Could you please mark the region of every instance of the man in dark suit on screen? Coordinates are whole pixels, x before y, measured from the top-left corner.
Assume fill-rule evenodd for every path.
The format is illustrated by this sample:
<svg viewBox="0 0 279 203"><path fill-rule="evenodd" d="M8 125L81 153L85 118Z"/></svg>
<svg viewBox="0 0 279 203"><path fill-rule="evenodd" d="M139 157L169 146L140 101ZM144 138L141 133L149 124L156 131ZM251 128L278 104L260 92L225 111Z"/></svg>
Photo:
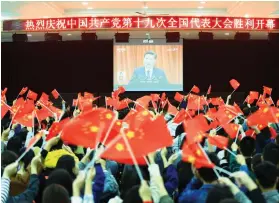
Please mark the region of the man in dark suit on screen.
<svg viewBox="0 0 279 203"><path fill-rule="evenodd" d="M169 84L166 76L164 71L161 69L155 67L156 63L157 55L155 52L151 51L147 51L144 55L144 66L136 68L129 83L129 85L137 86L140 85L148 86L167 85Z"/></svg>

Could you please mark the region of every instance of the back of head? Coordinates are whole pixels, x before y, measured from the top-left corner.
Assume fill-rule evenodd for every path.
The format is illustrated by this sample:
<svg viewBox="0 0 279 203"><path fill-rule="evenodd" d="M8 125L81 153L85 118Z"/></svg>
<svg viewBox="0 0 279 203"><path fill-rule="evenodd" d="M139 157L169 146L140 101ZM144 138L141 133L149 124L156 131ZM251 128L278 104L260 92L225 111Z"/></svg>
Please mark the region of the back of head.
<svg viewBox="0 0 279 203"><path fill-rule="evenodd" d="M10 164L16 161L18 157L18 155L12 151L7 150L1 153L1 177L5 167Z"/></svg>
<svg viewBox="0 0 279 203"><path fill-rule="evenodd" d="M252 159L251 162L251 168L253 171L255 167L262 162L262 155L260 154L255 154Z"/></svg>
<svg viewBox="0 0 279 203"><path fill-rule="evenodd" d="M34 151L32 149L28 151L22 159L22 161L24 164L24 168L26 171L26 169L31 162L35 155ZM24 153L26 149L25 147L20 150L20 155Z"/></svg>
<svg viewBox="0 0 279 203"><path fill-rule="evenodd" d="M243 156L247 157L251 157L253 154L255 150L255 139L251 137L247 136L243 138L240 142L240 150Z"/></svg>
<svg viewBox="0 0 279 203"><path fill-rule="evenodd" d="M17 136L14 136L8 140L7 146L7 150L9 150L15 152L17 154L19 154L19 152L22 147L22 141L21 137Z"/></svg>
<svg viewBox="0 0 279 203"><path fill-rule="evenodd" d="M66 170L62 169L55 169L50 175L48 178L46 182L46 186L48 186L52 184L58 184L64 187L68 192L71 197L72 193L72 185L73 181L72 177Z"/></svg>
<svg viewBox="0 0 279 203"><path fill-rule="evenodd" d="M68 191L62 186L58 184L52 184L45 188L45 189L43 193L42 202L43 203L70 203L70 197Z"/></svg>
<svg viewBox="0 0 279 203"><path fill-rule="evenodd" d="M279 146L276 144L274 143L270 143L266 145L263 151L263 157L264 161L269 161L273 163L274 165L278 166L279 162Z"/></svg>
<svg viewBox="0 0 279 203"><path fill-rule="evenodd" d="M200 178L201 178L207 183L212 183L212 182L217 180L218 178L215 173L213 169L211 168L202 167L196 170L198 171ZM220 164L220 161L216 154L214 153L208 153L208 156L212 163L216 165L217 166L221 165Z"/></svg>
<svg viewBox="0 0 279 203"><path fill-rule="evenodd" d="M211 189L210 190L207 197L206 203L218 203L222 200L226 198L234 198L234 196L231 191L229 187L224 185L216 185Z"/></svg>
<svg viewBox="0 0 279 203"><path fill-rule="evenodd" d="M140 186L138 185L136 185L134 186L128 190L126 194L123 199L123 203L142 203L141 197L139 195L139 190Z"/></svg>
<svg viewBox="0 0 279 203"><path fill-rule="evenodd" d="M75 176L73 173L73 169L75 166L75 161L73 157L69 155L65 155L61 156L57 162L56 169L64 169L69 172L69 173L72 177L76 177Z"/></svg>
<svg viewBox="0 0 279 203"><path fill-rule="evenodd" d="M263 161L263 162L254 167L254 172L260 186L265 189L269 189L274 187L276 185L277 179L278 174L276 166L272 163L267 161Z"/></svg>

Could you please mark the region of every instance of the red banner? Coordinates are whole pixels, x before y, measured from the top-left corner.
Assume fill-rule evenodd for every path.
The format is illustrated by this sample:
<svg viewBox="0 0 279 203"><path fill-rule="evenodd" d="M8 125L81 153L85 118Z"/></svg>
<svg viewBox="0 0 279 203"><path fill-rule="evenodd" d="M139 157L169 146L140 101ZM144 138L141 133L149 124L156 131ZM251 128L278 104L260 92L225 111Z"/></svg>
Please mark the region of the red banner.
<svg viewBox="0 0 279 203"><path fill-rule="evenodd" d="M26 31L30 32L37 31L52 31L75 30L92 30L113 29L120 30L149 29L188 30L235 30L239 31L243 30L250 31L264 31L279 30L279 18L248 18L226 17L194 17L172 16L153 16L151 17L81 17L59 18L38 19L8 20L3 22L3 31Z"/></svg>

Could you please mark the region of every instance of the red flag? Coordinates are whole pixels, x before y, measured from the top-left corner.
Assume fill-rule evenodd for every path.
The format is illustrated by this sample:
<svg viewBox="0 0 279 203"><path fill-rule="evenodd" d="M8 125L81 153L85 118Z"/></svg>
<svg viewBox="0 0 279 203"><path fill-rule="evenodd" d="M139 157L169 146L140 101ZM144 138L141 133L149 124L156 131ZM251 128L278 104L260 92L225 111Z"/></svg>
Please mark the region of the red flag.
<svg viewBox="0 0 279 203"><path fill-rule="evenodd" d="M233 88L235 91L240 85L240 84L237 80L233 79L231 79L230 82L230 84Z"/></svg>
<svg viewBox="0 0 279 203"><path fill-rule="evenodd" d="M25 93L28 89L28 87L23 87L20 92L20 93L18 94L22 96L24 93L25 95Z"/></svg>
<svg viewBox="0 0 279 203"><path fill-rule="evenodd" d="M172 144L172 138L168 130L163 116L159 116L154 120L150 120L148 114L144 116L145 120L142 116L142 112L136 113L140 115L143 120L144 124L137 120L133 121L136 122L140 122L138 128L129 127L129 129L125 130L125 136L126 136L136 158L137 157L141 157L146 155L149 153L161 148L169 146ZM121 139L105 152L102 156L108 159L115 160L126 159L130 157L130 154L126 145L122 137ZM160 142L157 142L158 139L160 139ZM137 117L132 118L137 119Z"/></svg>
<svg viewBox="0 0 279 203"><path fill-rule="evenodd" d="M187 134L187 139L186 139L188 144L192 144L197 142L201 142L202 141L204 136L206 135L205 132L208 131L210 126L208 124L206 118L202 115L197 115L195 118L184 121L183 123L185 131Z"/></svg>
<svg viewBox="0 0 279 203"><path fill-rule="evenodd" d="M11 108L11 113L13 114L17 112L17 110L25 105L25 102L23 98L21 97L22 98L18 98Z"/></svg>
<svg viewBox="0 0 279 203"><path fill-rule="evenodd" d="M43 92L39 100L41 102L45 105L48 103L49 99L49 95L47 95L47 94Z"/></svg>
<svg viewBox="0 0 279 203"><path fill-rule="evenodd" d="M41 132L37 133L34 137L31 138L28 144L28 146L27 146L25 151L31 150L29 149L32 148L38 140L40 140L43 135L43 132Z"/></svg>
<svg viewBox="0 0 279 203"><path fill-rule="evenodd" d="M130 107L128 105L133 101L128 98L125 99L124 99L118 102L116 107L115 108L116 110L120 110Z"/></svg>
<svg viewBox="0 0 279 203"><path fill-rule="evenodd" d="M165 91L163 94L162 92L161 99L163 101L165 101L167 99Z"/></svg>
<svg viewBox="0 0 279 203"><path fill-rule="evenodd" d="M177 123L177 124L182 122L183 121L188 117L188 115L185 109L182 108L175 116L173 120L173 123Z"/></svg>
<svg viewBox="0 0 279 203"><path fill-rule="evenodd" d="M54 113L56 113L57 117L57 118L61 118L60 117L62 113L62 110L53 106L50 106L49 109Z"/></svg>
<svg viewBox="0 0 279 203"><path fill-rule="evenodd" d="M178 92L177 91L174 97L174 101L175 100L179 102L182 102L183 98L184 100L184 95L183 95Z"/></svg>
<svg viewBox="0 0 279 203"><path fill-rule="evenodd" d="M168 104L168 113L175 116L178 112L177 108L174 106L167 100Z"/></svg>
<svg viewBox="0 0 279 203"><path fill-rule="evenodd" d="M55 89L51 92L51 93L55 99L58 99L59 95L58 91Z"/></svg>
<svg viewBox="0 0 279 203"><path fill-rule="evenodd" d="M142 97L137 99L135 103L136 103L136 109L137 111L141 111L148 108L150 100L151 100L151 96L144 96Z"/></svg>
<svg viewBox="0 0 279 203"><path fill-rule="evenodd" d="M270 107L266 105L265 107L262 107L255 112L249 116L247 118L247 125L250 126L257 126L257 124L259 128L260 124L262 127L266 127L268 124L269 123L278 123L279 121L279 109L275 107Z"/></svg>
<svg viewBox="0 0 279 203"><path fill-rule="evenodd" d="M160 95L158 94L151 94L150 97L151 95L151 100L154 101L158 101L160 99Z"/></svg>
<svg viewBox="0 0 279 203"><path fill-rule="evenodd" d="M5 96L8 89L9 88L4 88L4 89L1 93L2 98L4 96Z"/></svg>
<svg viewBox="0 0 279 203"><path fill-rule="evenodd" d="M250 95L248 95L245 100L246 103L251 104L254 102L254 99L251 99Z"/></svg>
<svg viewBox="0 0 279 203"><path fill-rule="evenodd" d="M1 102L1 120L11 108L11 107L6 104L2 99Z"/></svg>
<svg viewBox="0 0 279 203"><path fill-rule="evenodd" d="M272 95L271 94L272 90L273 89L269 87L263 86L263 90L264 94Z"/></svg>
<svg viewBox="0 0 279 203"><path fill-rule="evenodd" d="M47 108L43 107L40 109L36 109L36 112L37 118L39 121L40 122L48 117L52 117L53 115Z"/></svg>
<svg viewBox="0 0 279 203"><path fill-rule="evenodd" d="M208 89L207 94L208 96L211 92L211 84Z"/></svg>
<svg viewBox="0 0 279 203"><path fill-rule="evenodd" d="M32 113L35 108L34 101L32 100L27 99L24 104L24 105L20 107L17 113L17 116L22 116L24 114Z"/></svg>
<svg viewBox="0 0 279 203"><path fill-rule="evenodd" d="M124 93L126 91L124 87L123 86L119 86L121 87L117 87L119 88L113 92L112 95L113 98L118 98L119 94Z"/></svg>
<svg viewBox="0 0 279 203"><path fill-rule="evenodd" d="M238 132L239 126L238 124L230 123L226 123L228 124L223 124L221 125L229 136L230 136L231 139L234 139L237 135L239 131Z"/></svg>
<svg viewBox="0 0 279 203"><path fill-rule="evenodd" d="M220 97L216 97L218 98L211 98L210 101L211 104L216 106L220 106L225 104L224 100Z"/></svg>
<svg viewBox="0 0 279 203"><path fill-rule="evenodd" d="M223 136L216 135L214 136L208 136L208 141L210 144L215 146L221 149L223 149L227 147L228 145L229 140L228 138Z"/></svg>
<svg viewBox="0 0 279 203"><path fill-rule="evenodd" d="M114 106L112 107L117 106L117 102L118 103L117 99L112 98L110 97L106 97L106 105L109 106Z"/></svg>
<svg viewBox="0 0 279 203"><path fill-rule="evenodd" d="M72 107L73 106L77 106L78 102L78 99L73 99Z"/></svg>
<svg viewBox="0 0 279 203"><path fill-rule="evenodd" d="M234 102L234 105L232 106L234 106L237 113L243 115L244 115L244 114L239 106Z"/></svg>
<svg viewBox="0 0 279 203"><path fill-rule="evenodd" d="M72 144L81 146L86 147L95 148L96 144L96 137L98 133L101 133L101 140L103 140L103 136L105 136L112 121L115 116L115 113L107 109L102 108L98 108L82 114L70 120L64 127L61 135L61 139L65 142ZM100 130L101 126L103 126L102 129L101 128Z"/></svg>
<svg viewBox="0 0 279 203"><path fill-rule="evenodd" d="M259 97L259 92L254 91L250 91L249 96L251 100L258 99Z"/></svg>
<svg viewBox="0 0 279 203"><path fill-rule="evenodd" d="M49 129L49 133L46 138L46 142L47 141L52 138L59 134L60 132L64 127L70 120L70 118L66 118L61 121L59 122L54 122Z"/></svg>
<svg viewBox="0 0 279 203"><path fill-rule="evenodd" d="M15 123L19 123L24 126L27 127L33 127L33 113L31 112L32 113L24 114L16 114L15 118L14 116L14 121Z"/></svg>
<svg viewBox="0 0 279 203"><path fill-rule="evenodd" d="M35 101L37 98L38 94L34 92L29 89L27 96L27 98L31 99Z"/></svg>
<svg viewBox="0 0 279 203"><path fill-rule="evenodd" d="M188 96L188 100L187 109L194 110L199 110L197 109L203 110L203 106L204 102L202 101L204 101L203 97L198 96L198 95L191 94Z"/></svg>
<svg viewBox="0 0 279 203"><path fill-rule="evenodd" d="M197 86L194 85L191 90L191 92L193 92L197 94L201 91L200 90Z"/></svg>

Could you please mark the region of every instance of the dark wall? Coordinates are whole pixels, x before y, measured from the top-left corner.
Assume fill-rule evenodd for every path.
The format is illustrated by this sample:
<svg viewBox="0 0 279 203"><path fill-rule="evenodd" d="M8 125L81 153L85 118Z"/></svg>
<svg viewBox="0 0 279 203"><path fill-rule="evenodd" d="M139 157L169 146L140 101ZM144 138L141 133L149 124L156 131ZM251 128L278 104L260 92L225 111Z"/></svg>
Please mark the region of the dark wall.
<svg viewBox="0 0 279 203"><path fill-rule="evenodd" d="M49 93L54 87L62 93L74 93L86 91L104 93L111 93L113 84L113 40L109 41L84 42L82 41L70 41L54 43L43 42L29 43L2 43L2 87L9 87L8 96L15 97L23 86L27 86L36 92L40 92L44 91ZM239 41L227 40L223 41L217 40L212 41L184 40L184 89L186 93L195 84L199 86L202 91L206 91L209 85L212 84L212 92L231 92L232 90L228 82L232 78L236 79L242 84L237 92L247 92L250 90L262 91L262 85L273 87L273 98L278 99L279 80L279 44L273 44L267 41ZM143 92L130 95L138 96L144 94Z"/></svg>

